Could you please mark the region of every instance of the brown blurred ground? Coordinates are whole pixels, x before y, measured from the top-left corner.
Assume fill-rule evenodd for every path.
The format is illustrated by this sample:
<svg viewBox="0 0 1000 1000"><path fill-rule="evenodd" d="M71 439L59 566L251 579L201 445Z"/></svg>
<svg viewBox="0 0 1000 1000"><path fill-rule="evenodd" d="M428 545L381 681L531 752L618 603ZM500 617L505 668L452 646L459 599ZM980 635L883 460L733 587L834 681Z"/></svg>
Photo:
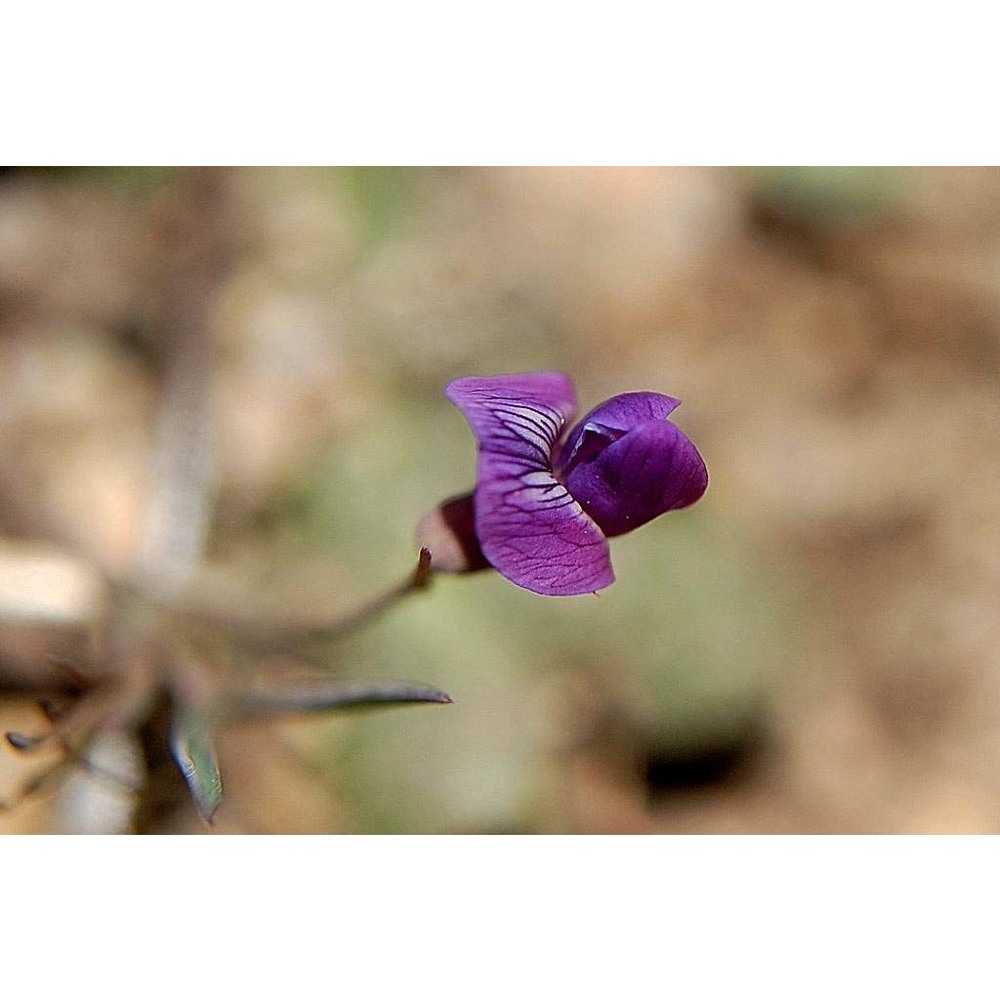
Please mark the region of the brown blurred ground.
<svg viewBox="0 0 1000 1000"><path fill-rule="evenodd" d="M209 317L217 355L211 387L220 490L202 585L235 601L326 613L350 607L407 571L415 522L431 505L472 485L473 443L441 389L456 375L554 368L573 374L584 410L614 392L653 388L685 400L676 418L706 456L712 483L702 503L614 542L617 583L601 597L547 602L488 575L442 580L366 634L332 651L334 668L351 678L402 678L440 684L456 698L456 706L232 730L220 745L228 796L217 818L220 831L585 832L996 832L1000 827L1000 510L1000 171L977 169L375 169L235 172L237 255ZM164 354L161 241L179 171L8 172L0 180L0 555L23 567L40 553L78 552L83 568L52 573L34 592L89 614L86 561L127 574L150 481L149 457ZM0 672L20 688L74 651L72 629L8 610L0 632ZM57 829L50 793L0 817L0 831ZM0 708L3 729L25 726L31 698L8 695ZM9 795L26 763L0 751L0 792ZM184 808L163 818L163 830L201 829Z"/></svg>

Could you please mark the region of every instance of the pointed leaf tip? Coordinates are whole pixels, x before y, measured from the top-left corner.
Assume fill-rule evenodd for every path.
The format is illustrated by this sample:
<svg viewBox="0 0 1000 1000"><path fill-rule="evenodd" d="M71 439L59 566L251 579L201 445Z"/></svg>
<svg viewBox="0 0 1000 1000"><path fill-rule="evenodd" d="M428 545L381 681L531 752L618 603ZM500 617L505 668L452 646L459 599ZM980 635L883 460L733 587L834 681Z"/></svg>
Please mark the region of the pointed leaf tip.
<svg viewBox="0 0 1000 1000"><path fill-rule="evenodd" d="M175 711L170 734L170 749L176 763L188 787L195 805L203 820L211 824L215 813L222 801L222 782L215 750L209 730L203 718L184 708L178 707Z"/></svg>
<svg viewBox="0 0 1000 1000"><path fill-rule="evenodd" d="M313 713L331 710L427 703L454 704L453 700L447 693L429 685L404 683L345 684L323 680L251 692L242 699L237 714L243 717L253 717Z"/></svg>
<svg viewBox="0 0 1000 1000"><path fill-rule="evenodd" d="M19 751L29 751L34 749L44 741L44 737L32 737L22 733L13 731L6 731L5 737L10 746Z"/></svg>

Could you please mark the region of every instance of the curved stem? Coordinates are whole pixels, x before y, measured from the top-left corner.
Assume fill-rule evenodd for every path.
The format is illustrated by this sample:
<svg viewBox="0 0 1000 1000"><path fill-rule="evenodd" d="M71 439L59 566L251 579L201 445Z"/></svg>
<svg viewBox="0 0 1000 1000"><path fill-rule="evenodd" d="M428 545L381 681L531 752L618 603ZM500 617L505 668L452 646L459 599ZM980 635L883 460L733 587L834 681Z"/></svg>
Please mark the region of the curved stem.
<svg viewBox="0 0 1000 1000"><path fill-rule="evenodd" d="M209 614L195 616L225 627L237 639L249 645L255 654L272 654L291 653L305 645L340 638L373 622L407 595L427 588L431 582L432 568L432 556L428 547L421 547L417 565L405 580L343 618L329 623L300 623L288 624L251 621L229 617L224 618Z"/></svg>

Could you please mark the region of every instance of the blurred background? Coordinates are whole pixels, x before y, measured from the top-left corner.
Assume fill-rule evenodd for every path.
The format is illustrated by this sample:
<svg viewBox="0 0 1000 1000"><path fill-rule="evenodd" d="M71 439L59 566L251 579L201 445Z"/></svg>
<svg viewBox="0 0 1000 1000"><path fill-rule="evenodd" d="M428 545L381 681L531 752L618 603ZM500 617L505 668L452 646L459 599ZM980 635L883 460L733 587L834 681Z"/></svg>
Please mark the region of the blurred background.
<svg viewBox="0 0 1000 1000"><path fill-rule="evenodd" d="M611 543L618 582L598 596L550 600L519 590L492 572L439 578L368 628L327 646L323 663L344 681L411 680L443 687L456 703L233 725L217 735L225 795L213 828L224 833L1000 833L1000 171L989 169L791 168L10 169L0 172L0 728L41 729L37 692L66 662L81 671L112 578L171 577L161 562L178 548L150 542L149 511L162 489L162 412L170 402L210 503L184 545L198 557L184 593L278 618L336 618L405 577L415 563L414 526L427 509L474 484L475 442L442 388L458 375L561 369L574 378L582 412L619 391L656 390L684 400L674 418L703 453L712 479L704 500ZM17 792L60 757L55 749L28 756L0 746L0 832L87 829L72 805L74 771L20 801ZM128 794L115 823L160 833L207 830L183 795L140 824Z"/></svg>

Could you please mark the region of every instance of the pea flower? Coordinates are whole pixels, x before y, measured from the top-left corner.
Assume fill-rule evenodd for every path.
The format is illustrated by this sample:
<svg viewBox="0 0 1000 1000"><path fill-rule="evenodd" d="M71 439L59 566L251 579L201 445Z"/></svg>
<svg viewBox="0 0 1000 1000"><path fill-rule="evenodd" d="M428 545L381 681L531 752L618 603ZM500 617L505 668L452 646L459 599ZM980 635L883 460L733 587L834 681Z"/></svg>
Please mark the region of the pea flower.
<svg viewBox="0 0 1000 1000"><path fill-rule="evenodd" d="M655 392L634 392L615 396L593 409L565 435L577 409L574 387L567 375L551 372L457 379L446 387L446 395L466 417L478 442L477 484L473 495L446 502L437 512L437 526L448 523L455 560L438 559L428 516L417 531L432 549L439 569L472 568L486 561L517 586L542 595L566 596L598 591L615 581L607 539L631 531L663 513L694 504L707 489L708 471L694 444L667 419L681 401Z"/></svg>

